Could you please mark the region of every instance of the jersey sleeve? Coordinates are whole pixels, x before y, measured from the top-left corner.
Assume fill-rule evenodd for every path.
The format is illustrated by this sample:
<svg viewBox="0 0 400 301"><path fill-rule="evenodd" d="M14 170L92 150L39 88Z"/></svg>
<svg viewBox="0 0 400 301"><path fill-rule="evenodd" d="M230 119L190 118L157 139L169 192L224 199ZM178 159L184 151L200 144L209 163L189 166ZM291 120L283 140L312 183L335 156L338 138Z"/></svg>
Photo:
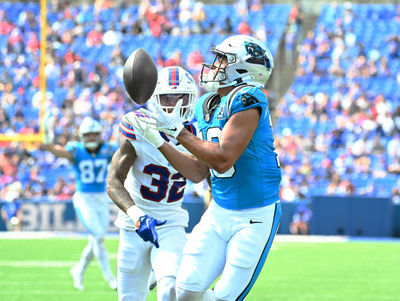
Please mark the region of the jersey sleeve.
<svg viewBox="0 0 400 301"><path fill-rule="evenodd" d="M261 108L263 114L268 106L268 101L264 92L259 89L255 87L245 87L234 95L231 100L227 107L227 114L228 118L234 114L248 109L257 108Z"/></svg>
<svg viewBox="0 0 400 301"><path fill-rule="evenodd" d="M134 128L130 122L129 119L130 114L133 114L133 112L132 112L123 116L123 117L120 122L119 126L119 130L123 137L132 142L133 141L137 140L137 135L135 132Z"/></svg>

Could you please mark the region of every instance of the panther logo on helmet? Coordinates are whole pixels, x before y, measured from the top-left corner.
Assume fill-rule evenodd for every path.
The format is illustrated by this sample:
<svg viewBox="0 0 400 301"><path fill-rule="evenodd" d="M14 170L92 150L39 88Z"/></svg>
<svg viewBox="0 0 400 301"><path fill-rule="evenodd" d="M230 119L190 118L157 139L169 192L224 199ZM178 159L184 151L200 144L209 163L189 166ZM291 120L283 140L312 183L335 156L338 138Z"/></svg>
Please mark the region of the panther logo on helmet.
<svg viewBox="0 0 400 301"><path fill-rule="evenodd" d="M239 85L244 83L258 87L263 88L270 76L274 67L273 58L268 48L262 42L255 38L244 35L236 35L226 39L216 47L210 50L216 55L212 64L204 64L200 76L200 85L211 91L216 91L220 88Z"/></svg>
<svg viewBox="0 0 400 301"><path fill-rule="evenodd" d="M182 122L190 121L193 118L195 102L198 94L197 88L194 79L186 70L178 66L165 67L159 72L157 85L150 101L150 104L154 106L159 106L165 111L171 113L177 103L181 98L183 101L180 114Z"/></svg>

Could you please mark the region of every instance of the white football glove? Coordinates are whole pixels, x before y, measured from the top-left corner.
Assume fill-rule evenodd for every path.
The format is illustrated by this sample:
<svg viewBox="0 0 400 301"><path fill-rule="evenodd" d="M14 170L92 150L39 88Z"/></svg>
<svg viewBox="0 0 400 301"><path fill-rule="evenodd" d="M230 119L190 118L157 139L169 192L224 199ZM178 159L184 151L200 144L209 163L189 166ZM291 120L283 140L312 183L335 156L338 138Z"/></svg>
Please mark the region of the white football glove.
<svg viewBox="0 0 400 301"><path fill-rule="evenodd" d="M43 143L46 144L52 144L54 140L54 134L53 130L54 124L54 116L52 116L48 113L47 112L44 116L43 121L44 136Z"/></svg>
<svg viewBox="0 0 400 301"><path fill-rule="evenodd" d="M149 118L145 116L141 117L136 114L129 114L128 113L127 118L129 122L134 128L134 129L142 135L151 144L156 148L158 148L162 146L165 141L161 136L159 132L159 131L156 130L154 122L152 123L149 121L146 122L146 120L151 118Z"/></svg>
<svg viewBox="0 0 400 301"><path fill-rule="evenodd" d="M165 133L175 138L177 137L184 127L180 115L180 113L183 100L181 98L177 103L172 112L170 113L163 111L161 107L157 106L156 108L157 112L155 113L149 111L144 109L140 109L138 110L151 119L143 119L146 123L155 125L156 129Z"/></svg>

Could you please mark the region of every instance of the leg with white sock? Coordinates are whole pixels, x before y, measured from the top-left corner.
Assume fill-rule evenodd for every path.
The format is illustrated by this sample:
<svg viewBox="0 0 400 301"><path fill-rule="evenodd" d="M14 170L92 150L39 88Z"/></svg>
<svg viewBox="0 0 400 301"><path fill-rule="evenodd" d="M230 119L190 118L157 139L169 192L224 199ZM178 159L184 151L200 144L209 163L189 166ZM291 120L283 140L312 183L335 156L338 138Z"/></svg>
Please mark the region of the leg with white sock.
<svg viewBox="0 0 400 301"><path fill-rule="evenodd" d="M97 259L102 270L104 279L107 281L112 289L116 289L116 280L114 276L111 271L109 263L108 254L104 244L104 238L97 238L93 236L89 238L93 240L93 251L94 255Z"/></svg>
<svg viewBox="0 0 400 301"><path fill-rule="evenodd" d="M108 258L108 254L104 244L104 237L106 236L109 224L109 218L108 195L101 193L78 193L74 195L73 203L78 216L82 223L89 233L89 239L92 245L93 254L98 260L103 273L104 278L112 289L116 289L116 280L110 269Z"/></svg>
<svg viewBox="0 0 400 301"><path fill-rule="evenodd" d="M84 274L91 261L92 261L94 257L93 248L93 242L89 237L88 242L88 243L82 252L81 255L79 263L76 266L78 271L82 274Z"/></svg>
<svg viewBox="0 0 400 301"><path fill-rule="evenodd" d="M93 243L91 239L90 240L89 238L88 243L82 252L79 263L73 267L71 268L70 272L73 278L74 282L74 287L79 290L83 290L84 288L83 282L84 276L84 274L87 268L94 257L93 250Z"/></svg>

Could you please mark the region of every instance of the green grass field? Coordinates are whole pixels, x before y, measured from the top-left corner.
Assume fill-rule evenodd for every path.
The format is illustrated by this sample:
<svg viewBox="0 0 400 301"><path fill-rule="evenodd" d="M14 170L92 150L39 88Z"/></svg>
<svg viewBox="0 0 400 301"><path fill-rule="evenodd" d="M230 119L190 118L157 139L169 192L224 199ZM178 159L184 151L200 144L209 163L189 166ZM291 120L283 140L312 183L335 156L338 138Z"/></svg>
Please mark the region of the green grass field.
<svg viewBox="0 0 400 301"><path fill-rule="evenodd" d="M246 299L252 301L271 300L400 300L400 242L378 242L291 242L283 241L278 238L273 246L263 270L254 287ZM0 238L0 300L10 301L29 300L55 300L59 301L70 300L78 301L83 300L117 300L117 293L108 288L101 275L99 266L95 263L90 266L86 275L84 291L77 291L73 288L69 270L77 261L86 243L85 238L11 239ZM109 251L112 267L115 268L118 243L117 238L109 238L106 243ZM156 300L156 294L152 291L147 300Z"/></svg>

